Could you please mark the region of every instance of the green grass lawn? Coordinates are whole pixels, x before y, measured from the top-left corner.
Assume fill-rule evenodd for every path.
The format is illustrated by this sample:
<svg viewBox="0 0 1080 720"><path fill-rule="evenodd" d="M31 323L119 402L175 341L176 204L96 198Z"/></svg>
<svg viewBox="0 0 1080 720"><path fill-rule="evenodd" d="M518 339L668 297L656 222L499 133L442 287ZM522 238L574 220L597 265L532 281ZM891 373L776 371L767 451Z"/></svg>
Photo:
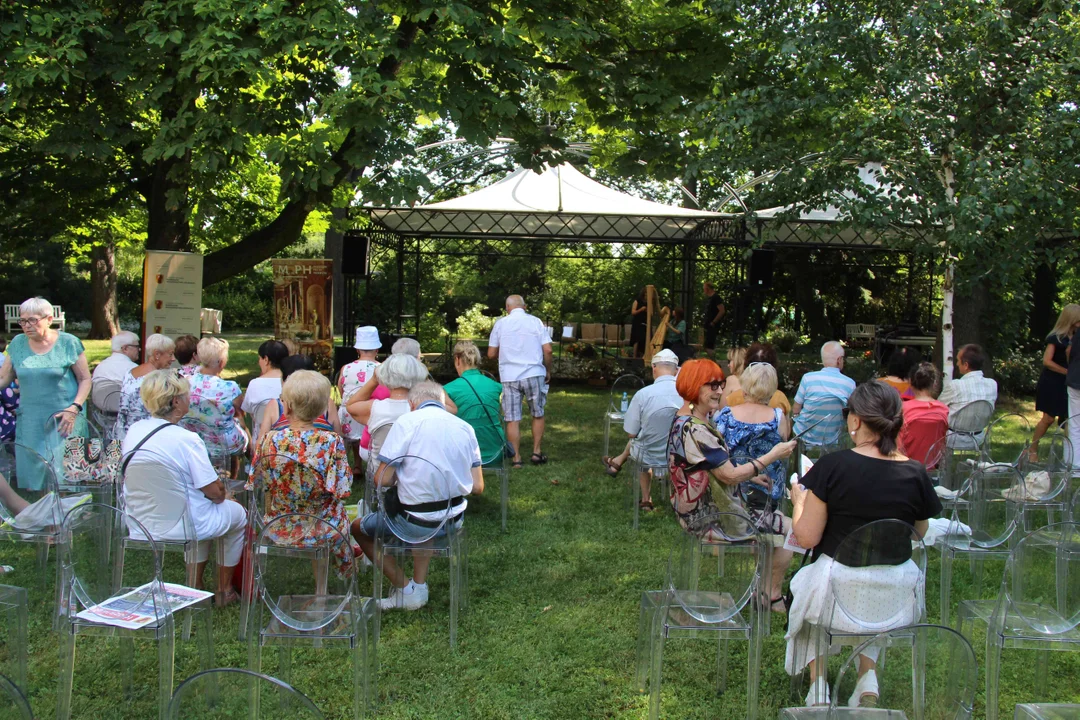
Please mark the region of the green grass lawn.
<svg viewBox="0 0 1080 720"><path fill-rule="evenodd" d="M459 646L453 652L448 645L447 569L445 559L432 561L430 605L417 612L384 614L378 683L380 716L387 718L646 718L647 699L632 686L641 591L661 588L668 551L680 530L670 510L660 510L643 518L640 531L633 532L624 502L627 474L614 481L603 474L599 460L606 395L583 389L556 389L548 405L547 466L512 473L509 533L500 533L498 491L493 478L487 495L470 501L467 524L470 544L470 610L459 619ZM663 716L670 718L739 718L745 707L745 644L732 643L728 693L715 695L716 645L701 641L672 640L667 646L663 678ZM121 696L118 646L90 639L80 643L76 658L75 718L151 718L156 676L156 655L151 645L136 646L135 686L142 694L129 703ZM0 549L0 562L16 566L2 582L31 588L29 697L42 718L51 715L55 702L57 643L50 625L52 579L43 589L30 549L10 543ZM350 712L350 668L343 650L295 651L292 681L332 718L347 718ZM1013 703L1038 699L1080 703L1080 656L1051 653L1051 698L1033 698L1031 651L1005 651L1001 708L1011 716ZM761 679L761 718L776 718L780 708L792 704L784 671L783 619L776 615L772 636L765 640ZM217 665L246 668L247 647L237 640L238 607L214 613ZM939 555L931 549L927 585L929 620L938 621ZM177 640L176 683L198 670L194 643ZM233 340L233 370L240 370L260 340ZM961 561L952 596L958 600L974 592ZM182 566L176 553L167 555L167 579L182 583ZM996 593L1000 569L988 572L982 591ZM1003 408L1033 414L1031 402L1002 403ZM271 676L277 671L276 653L269 649L264 669ZM91 357L107 352L105 344L87 343ZM975 646L981 668L984 662L983 635ZM361 587L370 588L371 574L364 574ZM976 716L982 716L981 691Z"/></svg>

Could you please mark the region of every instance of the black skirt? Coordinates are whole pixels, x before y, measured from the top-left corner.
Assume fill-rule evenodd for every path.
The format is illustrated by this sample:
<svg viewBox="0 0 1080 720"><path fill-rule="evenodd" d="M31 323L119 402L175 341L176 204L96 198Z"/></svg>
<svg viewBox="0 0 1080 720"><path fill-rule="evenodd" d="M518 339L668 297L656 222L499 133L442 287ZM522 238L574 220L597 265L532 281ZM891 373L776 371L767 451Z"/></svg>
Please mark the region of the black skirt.
<svg viewBox="0 0 1080 720"><path fill-rule="evenodd" d="M1068 418L1068 397L1066 381L1066 376L1044 368L1037 383L1035 404L1036 410L1056 418L1063 419Z"/></svg>

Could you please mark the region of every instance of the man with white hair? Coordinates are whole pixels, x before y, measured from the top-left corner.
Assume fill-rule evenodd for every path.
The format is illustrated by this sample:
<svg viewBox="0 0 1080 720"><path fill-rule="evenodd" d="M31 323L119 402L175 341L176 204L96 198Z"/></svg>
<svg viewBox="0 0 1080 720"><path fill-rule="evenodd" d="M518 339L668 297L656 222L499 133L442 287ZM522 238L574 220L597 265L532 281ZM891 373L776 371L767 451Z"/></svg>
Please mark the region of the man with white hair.
<svg viewBox="0 0 1080 720"><path fill-rule="evenodd" d="M404 354L411 355L419 360L421 355L421 347L416 339L407 337L401 337L391 346L391 354Z"/></svg>
<svg viewBox="0 0 1080 720"><path fill-rule="evenodd" d="M396 485L400 509L395 524L403 534L414 526L413 538L426 537L435 528L440 528L436 537L446 534L448 522L460 528L467 505L466 495L482 493L484 488L479 447L472 427L446 410L444 388L435 382L424 381L409 390L408 401L412 410L395 421L379 451L376 479L380 486ZM428 599L427 574L431 556L421 552L414 553L413 577L407 580L403 571L390 556L384 555L382 571L392 586L389 596L378 601L383 610L400 609L415 610L424 606ZM372 513L352 523L352 534L368 558L375 561L375 542L377 534L392 532L384 525L380 528L379 513ZM433 474L432 467L442 470L441 475Z"/></svg>
<svg viewBox="0 0 1080 720"><path fill-rule="evenodd" d="M545 405L551 376L552 358L551 339L540 319L526 313L524 299L519 295L507 296L505 307L508 314L496 322L489 337L488 357L499 359L500 380L503 386L502 403L508 441L515 449L513 468L523 467L520 445L520 427L523 400L528 401L532 422L533 449L530 462L535 465L546 464L547 458L542 452L542 441L545 428Z"/></svg>
<svg viewBox="0 0 1080 720"><path fill-rule="evenodd" d="M666 349L654 354L651 360L653 383L637 392L632 398L624 417L623 426L631 440L619 456L602 458L609 476L616 476L628 458L632 456L647 466L661 466L667 463L667 440L674 418L684 401L676 389L676 376L678 372L678 358L672 350ZM653 508L651 500L651 471L643 470L638 478L641 488L640 508L650 512Z"/></svg>
<svg viewBox="0 0 1080 720"><path fill-rule="evenodd" d="M119 390L126 375L135 368L140 357L140 347L139 338L134 332L122 331L112 337L111 342L112 354L97 365L92 374L92 387L91 400L99 407L104 407L109 394ZM118 402L119 396L114 399Z"/></svg>
<svg viewBox="0 0 1080 720"><path fill-rule="evenodd" d="M801 379L792 410L795 434L806 432L802 437L805 445L824 445L837 443L844 428L842 412L856 386L855 380L843 375L841 371L844 365L845 350L842 344L836 341L828 341L821 347L822 370L806 373Z"/></svg>

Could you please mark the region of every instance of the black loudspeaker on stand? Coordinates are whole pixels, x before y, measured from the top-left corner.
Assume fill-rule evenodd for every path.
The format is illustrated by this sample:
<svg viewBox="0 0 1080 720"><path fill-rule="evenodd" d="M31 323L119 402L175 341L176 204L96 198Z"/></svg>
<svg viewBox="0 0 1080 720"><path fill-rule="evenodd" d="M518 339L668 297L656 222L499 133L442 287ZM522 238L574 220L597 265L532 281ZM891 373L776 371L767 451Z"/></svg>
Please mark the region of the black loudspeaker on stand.
<svg viewBox="0 0 1080 720"><path fill-rule="evenodd" d="M771 287L773 283L773 269L775 252L771 250L754 249L751 254L749 272L749 284L751 289L766 289Z"/></svg>
<svg viewBox="0 0 1080 720"><path fill-rule="evenodd" d="M365 276L369 274L369 258L370 238L365 235L346 233L343 240L342 251L341 271L343 275Z"/></svg>

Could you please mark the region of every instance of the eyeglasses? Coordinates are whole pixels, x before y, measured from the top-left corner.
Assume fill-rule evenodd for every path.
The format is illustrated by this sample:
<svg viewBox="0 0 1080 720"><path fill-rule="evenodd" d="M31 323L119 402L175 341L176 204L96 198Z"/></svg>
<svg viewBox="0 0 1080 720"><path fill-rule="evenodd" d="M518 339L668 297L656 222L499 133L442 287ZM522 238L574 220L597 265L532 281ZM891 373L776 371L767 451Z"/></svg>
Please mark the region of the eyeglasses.
<svg viewBox="0 0 1080 720"><path fill-rule="evenodd" d="M719 390L723 390L726 385L726 380L714 380L707 383L711 390L715 391Z"/></svg>
<svg viewBox="0 0 1080 720"><path fill-rule="evenodd" d="M125 345L121 347L122 351L124 349L133 348L137 350L140 349L140 346L136 344L128 344L130 345Z"/></svg>
<svg viewBox="0 0 1080 720"><path fill-rule="evenodd" d="M17 322L21 326L25 327L34 325L45 319L44 317L34 317L24 318L20 317Z"/></svg>

